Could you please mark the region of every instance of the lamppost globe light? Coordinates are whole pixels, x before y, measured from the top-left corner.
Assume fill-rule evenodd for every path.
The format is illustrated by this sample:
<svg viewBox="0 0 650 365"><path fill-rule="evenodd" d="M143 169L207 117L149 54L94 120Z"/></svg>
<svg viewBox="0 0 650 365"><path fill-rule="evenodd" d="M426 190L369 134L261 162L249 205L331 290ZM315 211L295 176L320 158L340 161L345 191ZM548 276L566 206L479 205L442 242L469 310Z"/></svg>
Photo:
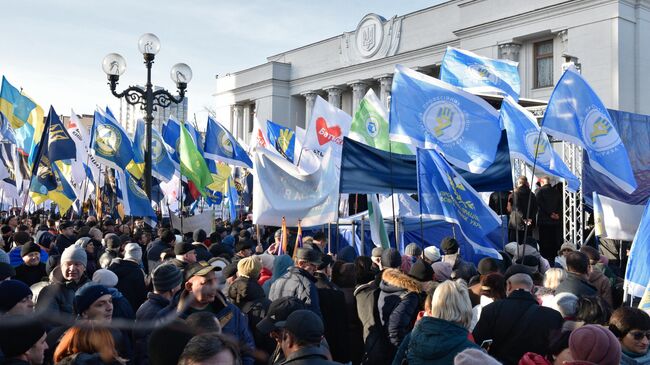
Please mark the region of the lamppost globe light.
<svg viewBox="0 0 650 365"><path fill-rule="evenodd" d="M159 52L161 44L159 38L155 34L151 33L145 33L139 38L138 45L139 51L144 55L155 55Z"/></svg>
<svg viewBox="0 0 650 365"><path fill-rule="evenodd" d="M105 73L109 76L121 76L126 70L126 62L124 58L120 55L116 53L110 53L103 58L102 64L102 68Z"/></svg>
<svg viewBox="0 0 650 365"><path fill-rule="evenodd" d="M191 80L193 75L191 68L187 64L183 63L176 63L171 69L170 74L171 78L177 85L184 84L188 84Z"/></svg>

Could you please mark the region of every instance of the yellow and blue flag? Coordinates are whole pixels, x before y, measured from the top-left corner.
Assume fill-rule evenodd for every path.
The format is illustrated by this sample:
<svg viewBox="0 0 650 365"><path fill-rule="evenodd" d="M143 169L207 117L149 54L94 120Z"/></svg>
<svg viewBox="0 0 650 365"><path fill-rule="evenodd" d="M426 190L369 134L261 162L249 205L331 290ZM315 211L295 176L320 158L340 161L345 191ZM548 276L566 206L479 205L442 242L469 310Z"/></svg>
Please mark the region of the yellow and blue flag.
<svg viewBox="0 0 650 365"><path fill-rule="evenodd" d="M590 165L597 171L607 177L625 192L629 194L636 190L637 184L627 151L616 129L611 116L601 100L583 77L571 66L562 76L558 82L549 100L542 123L542 129L549 134L558 139L572 143L582 147L586 150Z"/></svg>
<svg viewBox="0 0 650 365"><path fill-rule="evenodd" d="M445 156L447 161L464 170L474 173L481 173L494 162L501 135L498 112L486 101L478 97L437 79L404 67L397 64L393 80L390 116L390 140L410 144L422 148L433 148Z"/></svg>
<svg viewBox="0 0 650 365"><path fill-rule="evenodd" d="M143 171L142 166L134 160L134 151L133 144L126 133L109 111L106 115L97 110L94 115L91 142L91 149L97 160L107 166L117 170L127 170L134 177L138 179L142 179Z"/></svg>
<svg viewBox="0 0 650 365"><path fill-rule="evenodd" d="M458 227L464 238L458 240L461 245L461 253L465 258L470 260L479 256L501 257L494 242L487 238L488 234L498 228L501 222L495 212L485 204L476 191L434 150L418 149L417 156L418 194L422 218L448 222Z"/></svg>
<svg viewBox="0 0 650 365"><path fill-rule="evenodd" d="M293 163L294 161L295 137L295 132L290 128L282 126L267 119L267 136L268 140L283 157Z"/></svg>
<svg viewBox="0 0 650 365"><path fill-rule="evenodd" d="M155 219L156 215L146 194L140 182L132 177L128 171L122 171L116 170L117 195L123 207L124 214L132 216L143 217L152 217Z"/></svg>
<svg viewBox="0 0 650 365"><path fill-rule="evenodd" d="M213 160L220 161L237 166L252 168L252 161L246 152L236 140L232 134L209 116L205 136L205 148L204 146L205 157Z"/></svg>
<svg viewBox="0 0 650 365"><path fill-rule="evenodd" d="M29 163L32 167L35 157L34 155L37 148L36 144L40 140L43 133L44 119L44 113L43 109L27 96L23 94L8 82L3 75L2 82L2 86L0 92L0 110L8 120L15 132L16 141L19 149L23 154L29 156Z"/></svg>
<svg viewBox="0 0 650 365"><path fill-rule="evenodd" d="M152 129L152 150L151 154L152 164L152 175L159 180L167 182L171 180L176 170L173 162L160 134L154 129ZM138 119L136 127L136 131L134 137L134 152L138 160L144 161L144 153L146 144L144 120Z"/></svg>

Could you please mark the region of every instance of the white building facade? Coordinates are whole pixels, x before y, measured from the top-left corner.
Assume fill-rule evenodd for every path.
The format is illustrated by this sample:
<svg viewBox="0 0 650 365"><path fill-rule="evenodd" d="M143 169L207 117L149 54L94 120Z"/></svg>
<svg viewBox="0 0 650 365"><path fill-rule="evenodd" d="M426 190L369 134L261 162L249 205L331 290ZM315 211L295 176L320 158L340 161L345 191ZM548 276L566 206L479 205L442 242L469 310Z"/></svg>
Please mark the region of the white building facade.
<svg viewBox="0 0 650 365"><path fill-rule="evenodd" d="M170 116L173 116L177 120L184 123L188 120L188 98L184 97L183 101L178 104L172 102L168 107L164 108L157 106L153 113L154 119L151 127L160 132L163 124L166 123ZM127 103L126 98L120 98L119 121L131 138L134 136L138 119L144 119L144 111L139 104L137 105L132 105ZM154 91L162 89L160 86L154 86ZM139 86L143 89L145 87Z"/></svg>
<svg viewBox="0 0 650 365"><path fill-rule="evenodd" d="M215 97L217 118L238 137L248 142L252 131L254 114L261 121L270 120L289 127L304 127L317 94L352 115L368 88L373 88L385 103L390 95L394 65L401 64L437 78L446 47L450 46L468 50L487 57L508 59L519 62L522 98L548 100L555 84L561 76L563 63L570 58L579 65L584 76L609 108L650 115L650 0L541 0L531 1L509 0L453 0L408 14L387 19L375 14L369 14L362 18L355 30L334 37L268 57L265 64L217 77Z"/></svg>

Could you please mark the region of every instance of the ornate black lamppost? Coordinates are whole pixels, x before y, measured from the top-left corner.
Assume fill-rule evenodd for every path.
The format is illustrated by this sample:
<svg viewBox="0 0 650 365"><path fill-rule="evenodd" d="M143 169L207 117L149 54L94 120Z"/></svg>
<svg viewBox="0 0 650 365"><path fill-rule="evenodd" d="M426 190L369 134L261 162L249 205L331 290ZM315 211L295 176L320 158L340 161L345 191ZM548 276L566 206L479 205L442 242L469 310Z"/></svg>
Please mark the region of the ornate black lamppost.
<svg viewBox="0 0 650 365"><path fill-rule="evenodd" d="M171 77L178 89L178 96L173 96L166 89L153 90L151 79L151 70L155 55L160 51L160 42L157 36L151 33L145 33L140 38L138 44L139 50L143 54L147 71L147 81L144 89L134 86L130 86L122 92L116 92L116 88L119 78L126 70L126 61L122 56L116 53L110 53L103 60L102 65L103 71L107 74L111 92L117 98L125 97L126 102L132 105L141 104L141 108L145 111L146 141L145 154L144 187L149 200L151 200L152 168L152 133L153 111L159 106L163 108L168 107L172 102L177 104L183 101L187 84L192 80L192 70L186 63L177 63L171 69Z"/></svg>

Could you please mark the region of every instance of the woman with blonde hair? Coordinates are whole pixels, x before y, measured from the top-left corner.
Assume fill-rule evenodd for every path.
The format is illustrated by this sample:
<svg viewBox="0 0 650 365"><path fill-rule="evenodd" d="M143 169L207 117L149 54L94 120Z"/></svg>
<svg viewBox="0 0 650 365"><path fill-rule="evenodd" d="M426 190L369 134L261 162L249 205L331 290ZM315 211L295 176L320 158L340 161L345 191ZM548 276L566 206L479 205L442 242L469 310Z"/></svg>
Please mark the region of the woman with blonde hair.
<svg viewBox="0 0 650 365"><path fill-rule="evenodd" d="M468 348L477 348L479 347L468 339L472 318L472 307L466 284L463 280L453 281L449 280L440 284L432 294L427 294L425 316L420 320L409 335L404 339L394 359L392 364L401 364L404 358L408 359L408 364L443 364L454 365L454 356Z"/></svg>
<svg viewBox="0 0 650 365"><path fill-rule="evenodd" d="M104 327L95 327L90 325L72 327L64 334L54 352L54 360L55 364L69 364L84 363L93 359L100 360L105 364L125 364L126 360L120 358L116 349L114 340L110 330Z"/></svg>

